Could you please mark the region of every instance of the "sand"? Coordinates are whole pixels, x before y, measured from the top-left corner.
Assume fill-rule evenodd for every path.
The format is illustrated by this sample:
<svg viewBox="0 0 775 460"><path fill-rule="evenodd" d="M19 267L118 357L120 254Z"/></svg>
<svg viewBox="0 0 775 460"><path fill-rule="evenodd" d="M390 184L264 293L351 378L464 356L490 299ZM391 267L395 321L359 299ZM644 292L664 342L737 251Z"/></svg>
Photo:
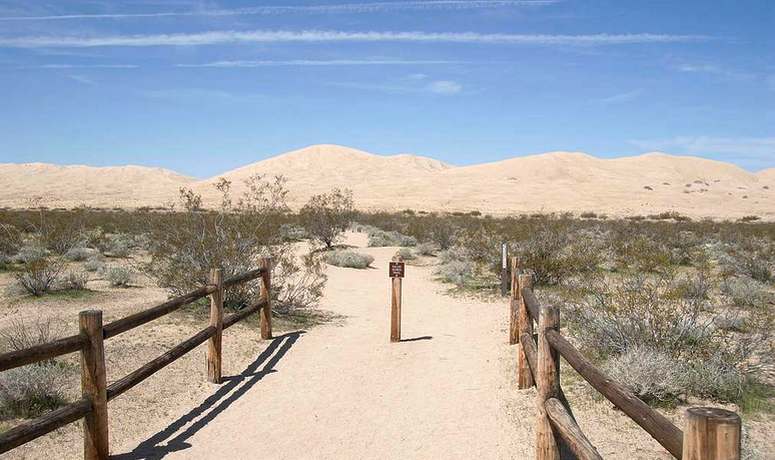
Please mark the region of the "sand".
<svg viewBox="0 0 775 460"><path fill-rule="evenodd" d="M199 181L164 170L137 167L95 168L81 166L59 167L48 165L0 165L0 206L26 207L33 196L46 195L48 206L70 207L84 204L102 207L158 206L177 200L177 190L184 185L203 195L206 206L217 206L220 202L213 186L221 178L231 180L236 195L244 190L243 181L254 174L286 176L290 206L299 208L314 194L326 192L335 187L353 189L356 206L362 210L473 211L496 215L544 212L598 212L614 216L645 215L671 211L698 218L706 217L736 219L750 214L775 221L775 173L771 169L754 174L728 163L693 157L683 157L657 153L617 159L602 159L578 152L555 152L514 158L492 163L467 166L454 166L429 158L407 154L384 156L336 145L316 145L280 155Z"/></svg>
<svg viewBox="0 0 775 460"><path fill-rule="evenodd" d="M109 404L112 454L118 459L154 458L381 459L401 458L500 459L532 458L535 417L535 390L515 390L515 348L507 344L508 308L504 299L453 296L433 276L433 257L408 266L404 284L403 343L389 344L387 263L397 248L366 248L366 235L349 233L346 242L375 257L374 268L362 270L328 267L329 281L320 307L337 318L321 326L279 332L273 341L260 341L255 325L238 325L226 332L224 342L224 383L220 386L204 382L204 345ZM593 399L582 382L563 370L563 385L583 429L605 458L652 459L670 458L664 450L640 428L606 403ZM208 320L187 313L170 316L107 341L108 379L112 382L202 328ZM0 325L5 327L14 315L31 315L42 310L65 319L74 319L78 310L95 306L105 309L109 320L149 306L165 297L163 292L144 283L132 289L112 289L96 281L94 297L69 301L5 300ZM82 443L79 424L73 424L13 451L11 458L49 458L53 450L61 458L80 458ZM746 428L764 453L775 449L768 437L773 421L746 420ZM680 412L668 413L680 427Z"/></svg>

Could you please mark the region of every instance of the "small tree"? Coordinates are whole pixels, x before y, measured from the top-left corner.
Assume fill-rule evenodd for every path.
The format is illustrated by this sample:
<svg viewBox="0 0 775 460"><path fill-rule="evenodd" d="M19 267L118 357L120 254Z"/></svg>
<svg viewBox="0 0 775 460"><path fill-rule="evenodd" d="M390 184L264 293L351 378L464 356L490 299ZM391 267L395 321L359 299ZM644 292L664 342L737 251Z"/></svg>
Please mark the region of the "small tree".
<svg viewBox="0 0 775 460"><path fill-rule="evenodd" d="M302 224L312 239L322 243L330 249L340 236L352 223L354 215L354 205L351 190L334 188L331 192L312 196L305 206L300 210L300 217Z"/></svg>

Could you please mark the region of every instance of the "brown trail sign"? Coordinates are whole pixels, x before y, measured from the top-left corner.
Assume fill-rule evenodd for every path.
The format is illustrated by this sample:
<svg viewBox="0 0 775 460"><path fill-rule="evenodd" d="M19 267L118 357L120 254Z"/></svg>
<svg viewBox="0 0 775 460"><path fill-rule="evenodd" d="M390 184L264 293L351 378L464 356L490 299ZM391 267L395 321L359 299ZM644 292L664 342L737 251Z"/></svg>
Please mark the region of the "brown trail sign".
<svg viewBox="0 0 775 460"><path fill-rule="evenodd" d="M391 280L392 287L391 292L391 327L390 338L391 342L400 342L401 338L401 308L402 286L402 279L405 274L405 263L398 252L389 264L389 276Z"/></svg>

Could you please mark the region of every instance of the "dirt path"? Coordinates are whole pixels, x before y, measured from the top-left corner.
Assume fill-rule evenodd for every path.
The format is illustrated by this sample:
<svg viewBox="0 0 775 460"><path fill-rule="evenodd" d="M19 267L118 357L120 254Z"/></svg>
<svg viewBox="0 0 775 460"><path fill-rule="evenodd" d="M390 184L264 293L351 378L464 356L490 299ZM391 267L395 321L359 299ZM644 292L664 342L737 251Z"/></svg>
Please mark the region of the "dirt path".
<svg viewBox="0 0 775 460"><path fill-rule="evenodd" d="M313 328L307 332L287 334L261 346L267 347L242 375L230 379L199 406L156 435L113 449L118 458L338 458L528 458L532 453L533 392L519 394L513 390L513 361L506 341L505 304L456 299L444 294L444 286L432 280L432 268L409 266L404 284L403 343L390 344L389 333L387 264L396 248L363 248L375 257L374 270L328 268L329 280L322 307L344 317L342 322ZM365 236L351 234L348 243L365 247Z"/></svg>

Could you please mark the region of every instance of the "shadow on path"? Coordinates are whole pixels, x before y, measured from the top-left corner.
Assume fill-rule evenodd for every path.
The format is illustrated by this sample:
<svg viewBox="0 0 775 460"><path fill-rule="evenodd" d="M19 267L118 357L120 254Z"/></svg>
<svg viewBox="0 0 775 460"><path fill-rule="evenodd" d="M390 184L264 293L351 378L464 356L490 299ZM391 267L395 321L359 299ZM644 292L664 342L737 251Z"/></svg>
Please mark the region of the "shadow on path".
<svg viewBox="0 0 775 460"><path fill-rule="evenodd" d="M410 342L427 340L431 340L434 338L431 336L421 336L417 337L404 339L401 339L400 342Z"/></svg>
<svg viewBox="0 0 775 460"><path fill-rule="evenodd" d="M198 406L140 444L130 452L109 457L118 460L143 459L160 459L170 453L180 451L192 446L186 441L210 422L248 391L266 375L275 372L274 367L305 331L297 331L279 336L273 339L267 348L240 374L223 378L224 382L217 391L206 399ZM185 430L178 434L176 433L185 427Z"/></svg>

